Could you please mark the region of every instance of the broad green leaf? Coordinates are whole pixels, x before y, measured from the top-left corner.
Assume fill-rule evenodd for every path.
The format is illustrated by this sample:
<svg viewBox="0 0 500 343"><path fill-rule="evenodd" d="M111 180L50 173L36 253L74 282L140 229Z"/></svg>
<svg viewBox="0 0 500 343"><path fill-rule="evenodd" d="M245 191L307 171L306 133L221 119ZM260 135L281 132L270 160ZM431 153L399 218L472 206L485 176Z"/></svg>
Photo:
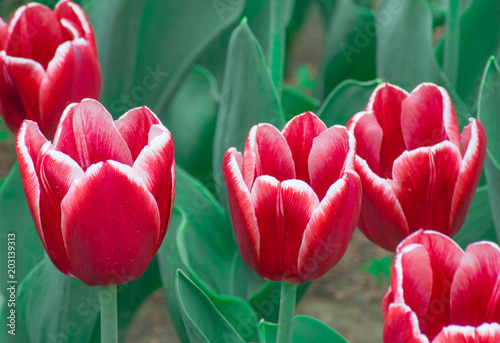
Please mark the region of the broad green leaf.
<svg viewBox="0 0 500 343"><path fill-rule="evenodd" d="M456 90L469 108L471 112L475 112L481 84L481 76L490 56L500 54L500 21L498 20L500 13L500 2L496 0L474 0L463 14L460 23L460 31L459 52L457 56L459 65Z"/></svg>
<svg viewBox="0 0 500 343"><path fill-rule="evenodd" d="M207 69L197 66L185 80L166 111L159 115L162 122L171 132L175 143L175 154L176 164L180 166L190 174L206 184L213 184L212 169L212 153L218 103L220 98L215 78Z"/></svg>
<svg viewBox="0 0 500 343"><path fill-rule="evenodd" d="M132 107L145 104L158 114L164 111L187 71L204 50L223 30L237 20L243 9L245 1L232 1L220 0L210 1L188 0L181 1L143 0L132 1L118 0L99 1L95 0L88 0L83 3L95 31L103 77L103 88L101 94L101 100L114 116L119 116Z"/></svg>
<svg viewBox="0 0 500 343"><path fill-rule="evenodd" d="M320 117L328 127L339 124L340 125L346 125L350 118L356 113L364 110L372 93L381 82L380 78L369 82L360 82L352 80L347 80L343 82L334 89L327 98L319 110L319 115Z"/></svg>
<svg viewBox="0 0 500 343"><path fill-rule="evenodd" d="M1 186L0 191L0 241L3 246L1 250L7 252L7 240L10 234L15 234L15 279L11 279L17 282L18 288L32 268L36 266L45 256L44 249L35 228L26 200L22 184L18 163L16 162L9 174ZM10 342L14 339L22 339L21 327L18 327L17 338L8 334L5 326L0 335L0 341ZM7 270L7 263L0 263L0 280L4 286L7 282L8 273ZM6 302L11 294L7 291L7 287L1 287L0 295ZM0 307L0 314L2 318L6 318L10 309L6 306Z"/></svg>
<svg viewBox="0 0 500 343"><path fill-rule="evenodd" d="M319 98L324 99L338 84L347 79L355 79L363 81L374 79L376 75L375 62L376 37L374 17L373 11L358 5L352 0L338 0L334 13L326 34L320 69L318 73L317 86L317 94Z"/></svg>
<svg viewBox="0 0 500 343"><path fill-rule="evenodd" d="M319 106L320 105L319 100L305 94L296 88L288 87L283 88L282 96L283 112L284 112L287 120L289 120L295 116L302 113L309 111L316 113Z"/></svg>
<svg viewBox="0 0 500 343"><path fill-rule="evenodd" d="M280 128L284 125L285 120L280 108L276 92L269 73L262 49L244 20L233 32L229 46L227 61L215 133L213 159L214 179L216 183L218 194L223 203L227 203L227 197L225 193L225 185L222 176L222 163L224 154L228 148L235 147L241 151L249 131L252 126L259 123L268 122Z"/></svg>
<svg viewBox="0 0 500 343"><path fill-rule="evenodd" d="M312 342L317 343L348 343L345 339L335 331L316 319L306 316L299 315L294 317L293 340L294 343L308 343ZM259 329L263 343L275 343L277 336L277 326L278 325L262 321L259 324Z"/></svg>
<svg viewBox="0 0 500 343"><path fill-rule="evenodd" d="M488 141L487 152L485 163L485 171L488 188L488 194L494 222L498 237L500 237L500 212L496 209L500 208L500 115L499 111L500 105L500 69L493 56L487 64L482 83L479 100L478 109L478 118L482 123L486 132Z"/></svg>
<svg viewBox="0 0 500 343"><path fill-rule="evenodd" d="M197 285L190 281L180 269L176 275L176 284L177 298L187 332L191 342L208 342L212 343L220 342L221 340L229 342L245 342L227 320L221 314L210 300Z"/></svg>
<svg viewBox="0 0 500 343"><path fill-rule="evenodd" d="M157 254L157 258L158 262L163 291L165 296L167 309L180 341L184 343L189 343L189 340L178 304L177 303L177 297L175 287L175 277L177 269L181 268L182 264L178 255L176 240L175 238L179 227L183 226L186 219L186 214L181 210L176 207L174 207L166 236Z"/></svg>
<svg viewBox="0 0 500 343"><path fill-rule="evenodd" d="M477 190L471 203L467 217L461 229L453 239L463 248L472 243L482 240L489 240L496 241L496 235L489 203L488 192L488 188L485 186L481 186Z"/></svg>
<svg viewBox="0 0 500 343"><path fill-rule="evenodd" d="M16 308L28 330L30 343L57 341L72 342L89 342L94 331L94 326L100 310L99 288L87 286L77 278L66 276L56 269L47 257L35 267L20 285Z"/></svg>

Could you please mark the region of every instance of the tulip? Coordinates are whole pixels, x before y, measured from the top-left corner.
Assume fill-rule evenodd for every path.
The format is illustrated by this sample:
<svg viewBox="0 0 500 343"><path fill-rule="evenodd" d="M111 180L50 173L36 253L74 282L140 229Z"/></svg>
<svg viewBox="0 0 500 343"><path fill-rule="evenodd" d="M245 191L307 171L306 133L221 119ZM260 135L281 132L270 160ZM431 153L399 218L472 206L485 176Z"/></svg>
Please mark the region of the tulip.
<svg viewBox="0 0 500 343"><path fill-rule="evenodd" d="M361 196L361 187L359 177L353 169L355 150L355 138L344 126L334 126L328 129L314 114L307 112L292 119L281 132L272 125L260 124L253 127L248 134L243 155L234 148L229 148L224 157L223 168L233 225L243 259L258 275L267 280L299 284L320 277L338 262L345 252L359 216Z"/></svg>
<svg viewBox="0 0 500 343"><path fill-rule="evenodd" d="M62 273L79 278L89 286L103 286L120 284L136 279L144 272L157 251L165 235L171 214L174 197L175 174L174 147L171 135L154 114L146 107L132 109L114 122L109 112L96 100L86 99L81 102L67 107L62 116L52 143L45 138L34 121L25 120L18 132L16 145L21 175L28 204L39 236L51 261Z"/></svg>
<svg viewBox="0 0 500 343"><path fill-rule="evenodd" d="M461 342L500 343L500 249L496 244L489 242L480 242L469 245L465 252L449 237L437 232L420 230L408 237L398 246L391 273L391 283L382 305L385 322L383 334L385 343L456 343Z"/></svg>
<svg viewBox="0 0 500 343"><path fill-rule="evenodd" d="M432 229L453 237L464 223L473 195L478 184L486 152L486 134L480 122L472 118L460 134L454 109L450 97L444 88L428 83L421 84L409 94L396 86L385 83L375 89L364 112L354 115L347 125L357 139L357 155L355 159L355 168L361 179L363 190L362 207L358 226L368 239L385 249L394 251L399 242L411 233L419 229Z"/></svg>
<svg viewBox="0 0 500 343"><path fill-rule="evenodd" d="M52 139L62 113L69 103L81 101L85 97L98 99L101 86L101 72L97 57L97 50L92 28L83 10L72 1L62 0L56 6L54 11L39 3L30 3L19 8L14 14L8 25L0 20L0 92L0 110L2 117L12 132L16 133L25 118L37 122L42 132L48 137Z"/></svg>

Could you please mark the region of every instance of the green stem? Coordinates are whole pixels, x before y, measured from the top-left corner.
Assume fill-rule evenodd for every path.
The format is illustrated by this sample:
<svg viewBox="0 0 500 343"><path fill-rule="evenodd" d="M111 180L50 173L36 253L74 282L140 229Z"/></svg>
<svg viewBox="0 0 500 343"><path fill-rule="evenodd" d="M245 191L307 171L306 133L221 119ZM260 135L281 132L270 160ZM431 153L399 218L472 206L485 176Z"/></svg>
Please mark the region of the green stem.
<svg viewBox="0 0 500 343"><path fill-rule="evenodd" d="M100 289L101 317L101 343L118 343L117 328L117 300L116 285L112 285L110 286L101 286Z"/></svg>
<svg viewBox="0 0 500 343"><path fill-rule="evenodd" d="M447 13L445 29L445 35L443 63L443 69L453 88L456 88L457 80L459 57L459 45L460 31L459 20L460 0L449 0L449 8Z"/></svg>
<svg viewBox="0 0 500 343"><path fill-rule="evenodd" d="M283 79L284 60L285 38L285 0L271 0L271 29L270 52L270 67L272 79L277 91L278 98L281 99L281 94Z"/></svg>
<svg viewBox="0 0 500 343"><path fill-rule="evenodd" d="M296 299L297 285L290 283L282 282L281 289L281 293L280 310L278 324L277 343L291 343L293 336L293 323L295 311Z"/></svg>

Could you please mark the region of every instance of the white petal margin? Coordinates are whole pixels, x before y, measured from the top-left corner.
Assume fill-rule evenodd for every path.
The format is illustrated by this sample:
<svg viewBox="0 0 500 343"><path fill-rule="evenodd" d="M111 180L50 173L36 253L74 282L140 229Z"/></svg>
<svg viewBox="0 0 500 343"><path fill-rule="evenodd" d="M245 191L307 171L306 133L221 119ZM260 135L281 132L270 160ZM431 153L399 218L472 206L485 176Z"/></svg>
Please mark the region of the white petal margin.
<svg viewBox="0 0 500 343"><path fill-rule="evenodd" d="M403 89L398 86L391 84L387 82L385 82L379 85L378 85L372 93L367 104L365 111L369 112L373 110L373 105L377 96L379 91L386 87L389 87L397 90L403 92L407 97L409 94L407 91Z"/></svg>
<svg viewBox="0 0 500 343"><path fill-rule="evenodd" d="M478 327L468 326L449 325L449 326L443 328L433 341L432 343L444 343L467 342L494 343L500 342L500 325L497 323L484 323Z"/></svg>
<svg viewBox="0 0 500 343"><path fill-rule="evenodd" d="M45 245L40 219L40 208L39 204L40 194L40 187L37 170L38 159L40 159L39 152L46 143L50 144L40 131L36 123L25 119L19 130L16 140L16 147L20 171L23 182L23 186L29 208L32 215L37 232L43 244Z"/></svg>

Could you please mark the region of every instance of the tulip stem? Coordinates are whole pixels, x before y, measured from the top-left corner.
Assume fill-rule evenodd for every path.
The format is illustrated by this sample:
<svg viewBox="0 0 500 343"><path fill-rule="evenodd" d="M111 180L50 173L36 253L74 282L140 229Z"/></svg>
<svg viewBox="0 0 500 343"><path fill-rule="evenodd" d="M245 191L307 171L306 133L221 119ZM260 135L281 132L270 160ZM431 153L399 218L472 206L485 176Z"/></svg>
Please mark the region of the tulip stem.
<svg viewBox="0 0 500 343"><path fill-rule="evenodd" d="M101 286L100 289L101 317L101 343L118 343L117 328L117 298L116 285L112 285L110 286Z"/></svg>
<svg viewBox="0 0 500 343"><path fill-rule="evenodd" d="M443 57L443 69L447 77L451 84L452 88L456 88L457 84L457 78L459 62L459 50L460 28L460 23L459 21L460 17L459 13L460 9L460 0L449 0L449 8L447 12L445 26L444 56Z"/></svg>
<svg viewBox="0 0 500 343"><path fill-rule="evenodd" d="M293 336L293 324L295 311L296 299L297 285L291 283L283 282L282 281L281 290L280 308L278 324L277 343L291 343Z"/></svg>
<svg viewBox="0 0 500 343"><path fill-rule="evenodd" d="M272 79L277 91L278 98L281 99L281 94L283 79L284 60L285 40L285 0L271 0L271 28L270 51L270 68Z"/></svg>

